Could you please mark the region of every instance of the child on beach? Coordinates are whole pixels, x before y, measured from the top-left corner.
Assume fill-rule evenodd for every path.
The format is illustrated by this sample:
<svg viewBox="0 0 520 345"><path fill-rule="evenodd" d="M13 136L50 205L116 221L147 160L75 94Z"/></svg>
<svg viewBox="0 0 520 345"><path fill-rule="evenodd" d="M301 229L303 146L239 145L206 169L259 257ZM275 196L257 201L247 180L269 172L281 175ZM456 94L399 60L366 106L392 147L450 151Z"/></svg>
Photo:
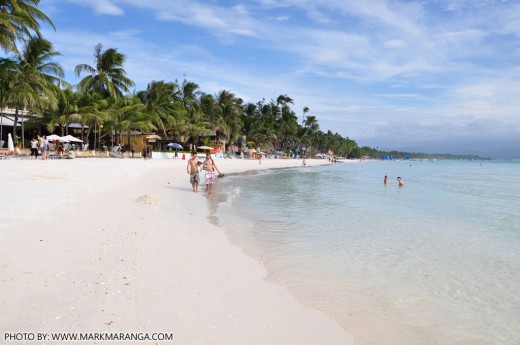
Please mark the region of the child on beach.
<svg viewBox="0 0 520 345"><path fill-rule="evenodd" d="M198 192L199 182L200 179L199 174L199 162L197 158L197 156L195 152L193 152L191 157L192 158L188 160L187 169L187 173L190 174L190 183L192 184L193 192Z"/></svg>
<svg viewBox="0 0 520 345"><path fill-rule="evenodd" d="M35 138L34 137L31 141L31 155L34 156L34 159L37 159L38 155L38 140Z"/></svg>
<svg viewBox="0 0 520 345"><path fill-rule="evenodd" d="M215 171L216 169L219 174L220 177L222 174L216 165L211 157L210 153L206 154L206 159L203 163L203 170L207 171L206 172L205 175L206 193L207 191L209 195L210 194L212 193L212 186L214 182L215 178L215 176L214 169Z"/></svg>
<svg viewBox="0 0 520 345"><path fill-rule="evenodd" d="M47 157L48 143L48 141L45 135L44 134L41 138L40 146L40 150L42 153L42 158L44 161Z"/></svg>

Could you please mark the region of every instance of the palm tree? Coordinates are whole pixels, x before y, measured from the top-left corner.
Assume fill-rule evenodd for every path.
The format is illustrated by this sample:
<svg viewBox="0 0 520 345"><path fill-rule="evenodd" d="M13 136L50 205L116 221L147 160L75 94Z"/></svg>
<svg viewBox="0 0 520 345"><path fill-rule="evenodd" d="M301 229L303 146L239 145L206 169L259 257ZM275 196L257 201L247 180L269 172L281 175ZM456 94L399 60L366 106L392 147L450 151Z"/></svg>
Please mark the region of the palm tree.
<svg viewBox="0 0 520 345"><path fill-rule="evenodd" d="M304 106L303 111L302 122L302 126L304 126L305 119L305 115L308 111L309 113L309 108L306 106Z"/></svg>
<svg viewBox="0 0 520 345"><path fill-rule="evenodd" d="M254 112L249 105L244 108L248 116L253 116L253 122L249 126L249 132L247 133L248 137L251 136L253 141L259 145L271 147L275 146L279 146L278 135L277 137L278 120L281 116L280 107L273 101L266 104L264 99L256 104ZM245 121L245 128L247 125L247 121Z"/></svg>
<svg viewBox="0 0 520 345"><path fill-rule="evenodd" d="M71 123L77 123L81 124L81 139L84 143L86 138L88 139L94 120L98 120L103 116L99 110L101 106L99 102L102 98L97 94L90 94L74 92L70 86L63 90L58 93L58 105L56 109L45 112L41 122L46 124L48 132L53 132L56 126L60 126L61 136L65 135L65 128ZM85 136L85 128L88 128L87 133Z"/></svg>
<svg viewBox="0 0 520 345"><path fill-rule="evenodd" d="M198 90L199 86L196 83L184 80L179 90L178 95L180 99L181 105L186 111L189 117L192 118L196 117L202 114L201 111L201 105L200 101L197 97L202 93Z"/></svg>
<svg viewBox="0 0 520 345"><path fill-rule="evenodd" d="M253 141L256 146L271 146L272 142L275 138L274 131L273 122L270 117L262 113L262 109L265 109L263 102L256 103L258 104L249 103L244 106L243 123L243 127L244 133L247 137L248 141Z"/></svg>
<svg viewBox="0 0 520 345"><path fill-rule="evenodd" d="M32 32L39 38L41 37L39 29L40 27L39 20L49 24L55 29L51 20L41 11L37 7L41 1L37 0L0 0L0 46L4 51L15 53L21 57L22 56L19 52L16 46L16 41L23 41L31 36Z"/></svg>
<svg viewBox="0 0 520 345"><path fill-rule="evenodd" d="M205 116L213 127L214 130L218 127L217 123L219 118L218 113L218 109L217 111L218 106L217 102L214 96L210 94L201 93L200 98L200 103L201 111Z"/></svg>
<svg viewBox="0 0 520 345"><path fill-rule="evenodd" d="M104 120L104 114L101 110L107 107L107 103L102 96L96 93L88 94L90 93L77 93L77 112L71 115L71 121L75 121L82 125L82 133L81 137L82 141L88 141L92 130L97 127L96 123ZM93 146L95 148L95 141ZM84 133L86 128L86 134Z"/></svg>
<svg viewBox="0 0 520 345"><path fill-rule="evenodd" d="M18 56L13 59L3 59L1 63L9 68L8 87L3 99L9 105L15 107L15 116L13 130L13 137L16 138L17 123L20 110L24 109L41 111L47 108L55 109L57 105L57 100L56 95L63 76L63 68L58 64L52 61L52 58L61 54L53 50L52 44L48 41L42 38L31 38L24 47L22 55Z"/></svg>
<svg viewBox="0 0 520 345"><path fill-rule="evenodd" d="M54 109L49 109L45 111L42 120L43 123L46 123L48 131L52 133L56 126L60 126L61 136L65 135L65 129L67 125L71 123L71 115L77 112L77 95L70 86L65 89L57 91L57 107Z"/></svg>
<svg viewBox="0 0 520 345"><path fill-rule="evenodd" d="M257 139L255 135L260 123L260 118L259 113L257 107L254 103L248 103L243 106L242 119L242 124L243 134L246 135L248 142L252 141L256 143Z"/></svg>
<svg viewBox="0 0 520 345"><path fill-rule="evenodd" d="M276 100L277 105L282 107L282 112L285 108L286 110L289 106L289 104L294 104L293 99L286 95L279 95Z"/></svg>
<svg viewBox="0 0 520 345"><path fill-rule="evenodd" d="M157 128L162 131L164 136L167 136L168 131L174 129L180 116L179 105L174 96L175 92L178 88L177 84L172 82L157 81L153 81L148 84L147 90L138 92L137 96L145 106L153 121Z"/></svg>
<svg viewBox="0 0 520 345"><path fill-rule="evenodd" d="M9 88L10 83L13 78L18 66L14 60L10 59L1 58L0 61L0 116L3 116L3 110L6 103L6 98L8 94ZM2 131L1 135L3 135L3 127ZM3 138L0 135L0 140Z"/></svg>
<svg viewBox="0 0 520 345"><path fill-rule="evenodd" d="M304 128L301 129L305 131L304 132L298 143L299 144L301 143L306 145L308 149L313 143L316 135L316 134L319 129L318 120L317 122L316 116L307 116L304 122Z"/></svg>
<svg viewBox="0 0 520 345"><path fill-rule="evenodd" d="M216 96L217 107L216 109L219 117L217 122L219 126L219 135L223 135L225 141L224 150L225 152L225 145L229 143L231 144L237 142L240 135L243 123L241 117L243 111L242 106L242 99L236 98L234 93L222 89Z"/></svg>
<svg viewBox="0 0 520 345"><path fill-rule="evenodd" d="M298 127L297 117L295 113L291 110L289 104L294 102L291 98L286 95L280 95L276 101L276 108L282 107L276 116L276 130L278 139L281 140L281 147L287 149L296 138Z"/></svg>
<svg viewBox="0 0 520 345"><path fill-rule="evenodd" d="M81 91L98 93L106 97L118 98L123 96L123 92L130 92L129 88L135 86L134 82L126 76L126 72L123 68L125 60L125 56L117 51L115 48L110 48L104 51L102 49L102 44L100 43L94 47L94 53L96 68L85 64L80 64L75 67L75 74L79 77L83 71L89 74L81 80L78 85L78 89Z"/></svg>
<svg viewBox="0 0 520 345"><path fill-rule="evenodd" d="M130 96L113 101L105 111L107 120L105 128L110 131L113 131L121 143L123 140L123 135L130 132L132 130L140 130L146 132L158 129L152 123L150 114L146 110L146 106L142 103L138 97Z"/></svg>

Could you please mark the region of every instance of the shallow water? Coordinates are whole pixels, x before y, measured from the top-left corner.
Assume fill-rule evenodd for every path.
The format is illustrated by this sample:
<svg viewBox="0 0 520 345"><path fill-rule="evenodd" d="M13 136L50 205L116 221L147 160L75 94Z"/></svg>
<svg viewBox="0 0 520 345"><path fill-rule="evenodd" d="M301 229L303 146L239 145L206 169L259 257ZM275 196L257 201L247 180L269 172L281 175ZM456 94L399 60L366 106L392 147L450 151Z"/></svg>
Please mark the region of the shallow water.
<svg viewBox="0 0 520 345"><path fill-rule="evenodd" d="M269 271L269 279L288 288L304 303L326 313L343 325L362 344L520 344L520 222L518 198L520 194L520 164L504 162L430 161L391 161L335 165L271 171L227 178L218 184L214 217L228 232L231 239L251 255L260 259ZM397 186L396 176L401 176L406 184L402 189ZM389 175L390 185L383 186L383 175Z"/></svg>

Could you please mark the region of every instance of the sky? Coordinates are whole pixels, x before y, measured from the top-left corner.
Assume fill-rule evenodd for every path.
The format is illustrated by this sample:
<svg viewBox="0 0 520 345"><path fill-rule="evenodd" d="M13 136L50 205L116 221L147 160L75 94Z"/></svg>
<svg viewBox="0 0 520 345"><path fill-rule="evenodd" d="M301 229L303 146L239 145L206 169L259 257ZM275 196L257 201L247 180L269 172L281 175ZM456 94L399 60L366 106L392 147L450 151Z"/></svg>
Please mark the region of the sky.
<svg viewBox="0 0 520 345"><path fill-rule="evenodd" d="M197 83L202 91L215 94L221 90L230 90L247 102L269 101L285 94L294 100L293 109L301 119L304 106L311 110L306 114L316 116L322 131L331 131L354 140L361 146L368 146L380 149L433 153L474 154L484 157L512 159L520 156L520 1L494 0L351 1L345 0L251 0L247 1L211 0L43 0L39 6L54 22L56 30L44 25L42 32L63 55L57 59L65 69L67 82L75 84L80 80L73 74L76 64L94 65L94 46L101 42L104 48L116 48L126 56L125 70L136 85L136 91L144 90L152 80L181 81L186 78Z"/></svg>

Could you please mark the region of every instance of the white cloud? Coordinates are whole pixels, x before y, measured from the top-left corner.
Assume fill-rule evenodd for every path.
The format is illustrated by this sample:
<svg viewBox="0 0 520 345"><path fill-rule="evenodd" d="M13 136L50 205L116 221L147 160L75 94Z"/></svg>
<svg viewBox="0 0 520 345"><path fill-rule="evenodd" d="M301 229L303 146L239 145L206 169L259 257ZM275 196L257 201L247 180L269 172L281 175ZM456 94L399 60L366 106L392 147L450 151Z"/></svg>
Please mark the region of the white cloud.
<svg viewBox="0 0 520 345"><path fill-rule="evenodd" d="M69 0L70 2L89 7L95 10L98 14L109 15L123 15L124 13L123 9L115 4L115 1L105 0Z"/></svg>
<svg viewBox="0 0 520 345"><path fill-rule="evenodd" d="M389 48L403 48L407 46L407 44L405 40L399 39L392 39L385 42L384 41L384 46L388 47Z"/></svg>
<svg viewBox="0 0 520 345"><path fill-rule="evenodd" d="M97 12L101 14L114 15L123 15L124 13L123 9L121 7L117 6L109 1L105 0L91 0L91 4Z"/></svg>
<svg viewBox="0 0 520 345"><path fill-rule="evenodd" d="M270 19L274 19L273 20L282 22L283 21L287 21L291 18L288 16L279 16L275 17L269 17Z"/></svg>

